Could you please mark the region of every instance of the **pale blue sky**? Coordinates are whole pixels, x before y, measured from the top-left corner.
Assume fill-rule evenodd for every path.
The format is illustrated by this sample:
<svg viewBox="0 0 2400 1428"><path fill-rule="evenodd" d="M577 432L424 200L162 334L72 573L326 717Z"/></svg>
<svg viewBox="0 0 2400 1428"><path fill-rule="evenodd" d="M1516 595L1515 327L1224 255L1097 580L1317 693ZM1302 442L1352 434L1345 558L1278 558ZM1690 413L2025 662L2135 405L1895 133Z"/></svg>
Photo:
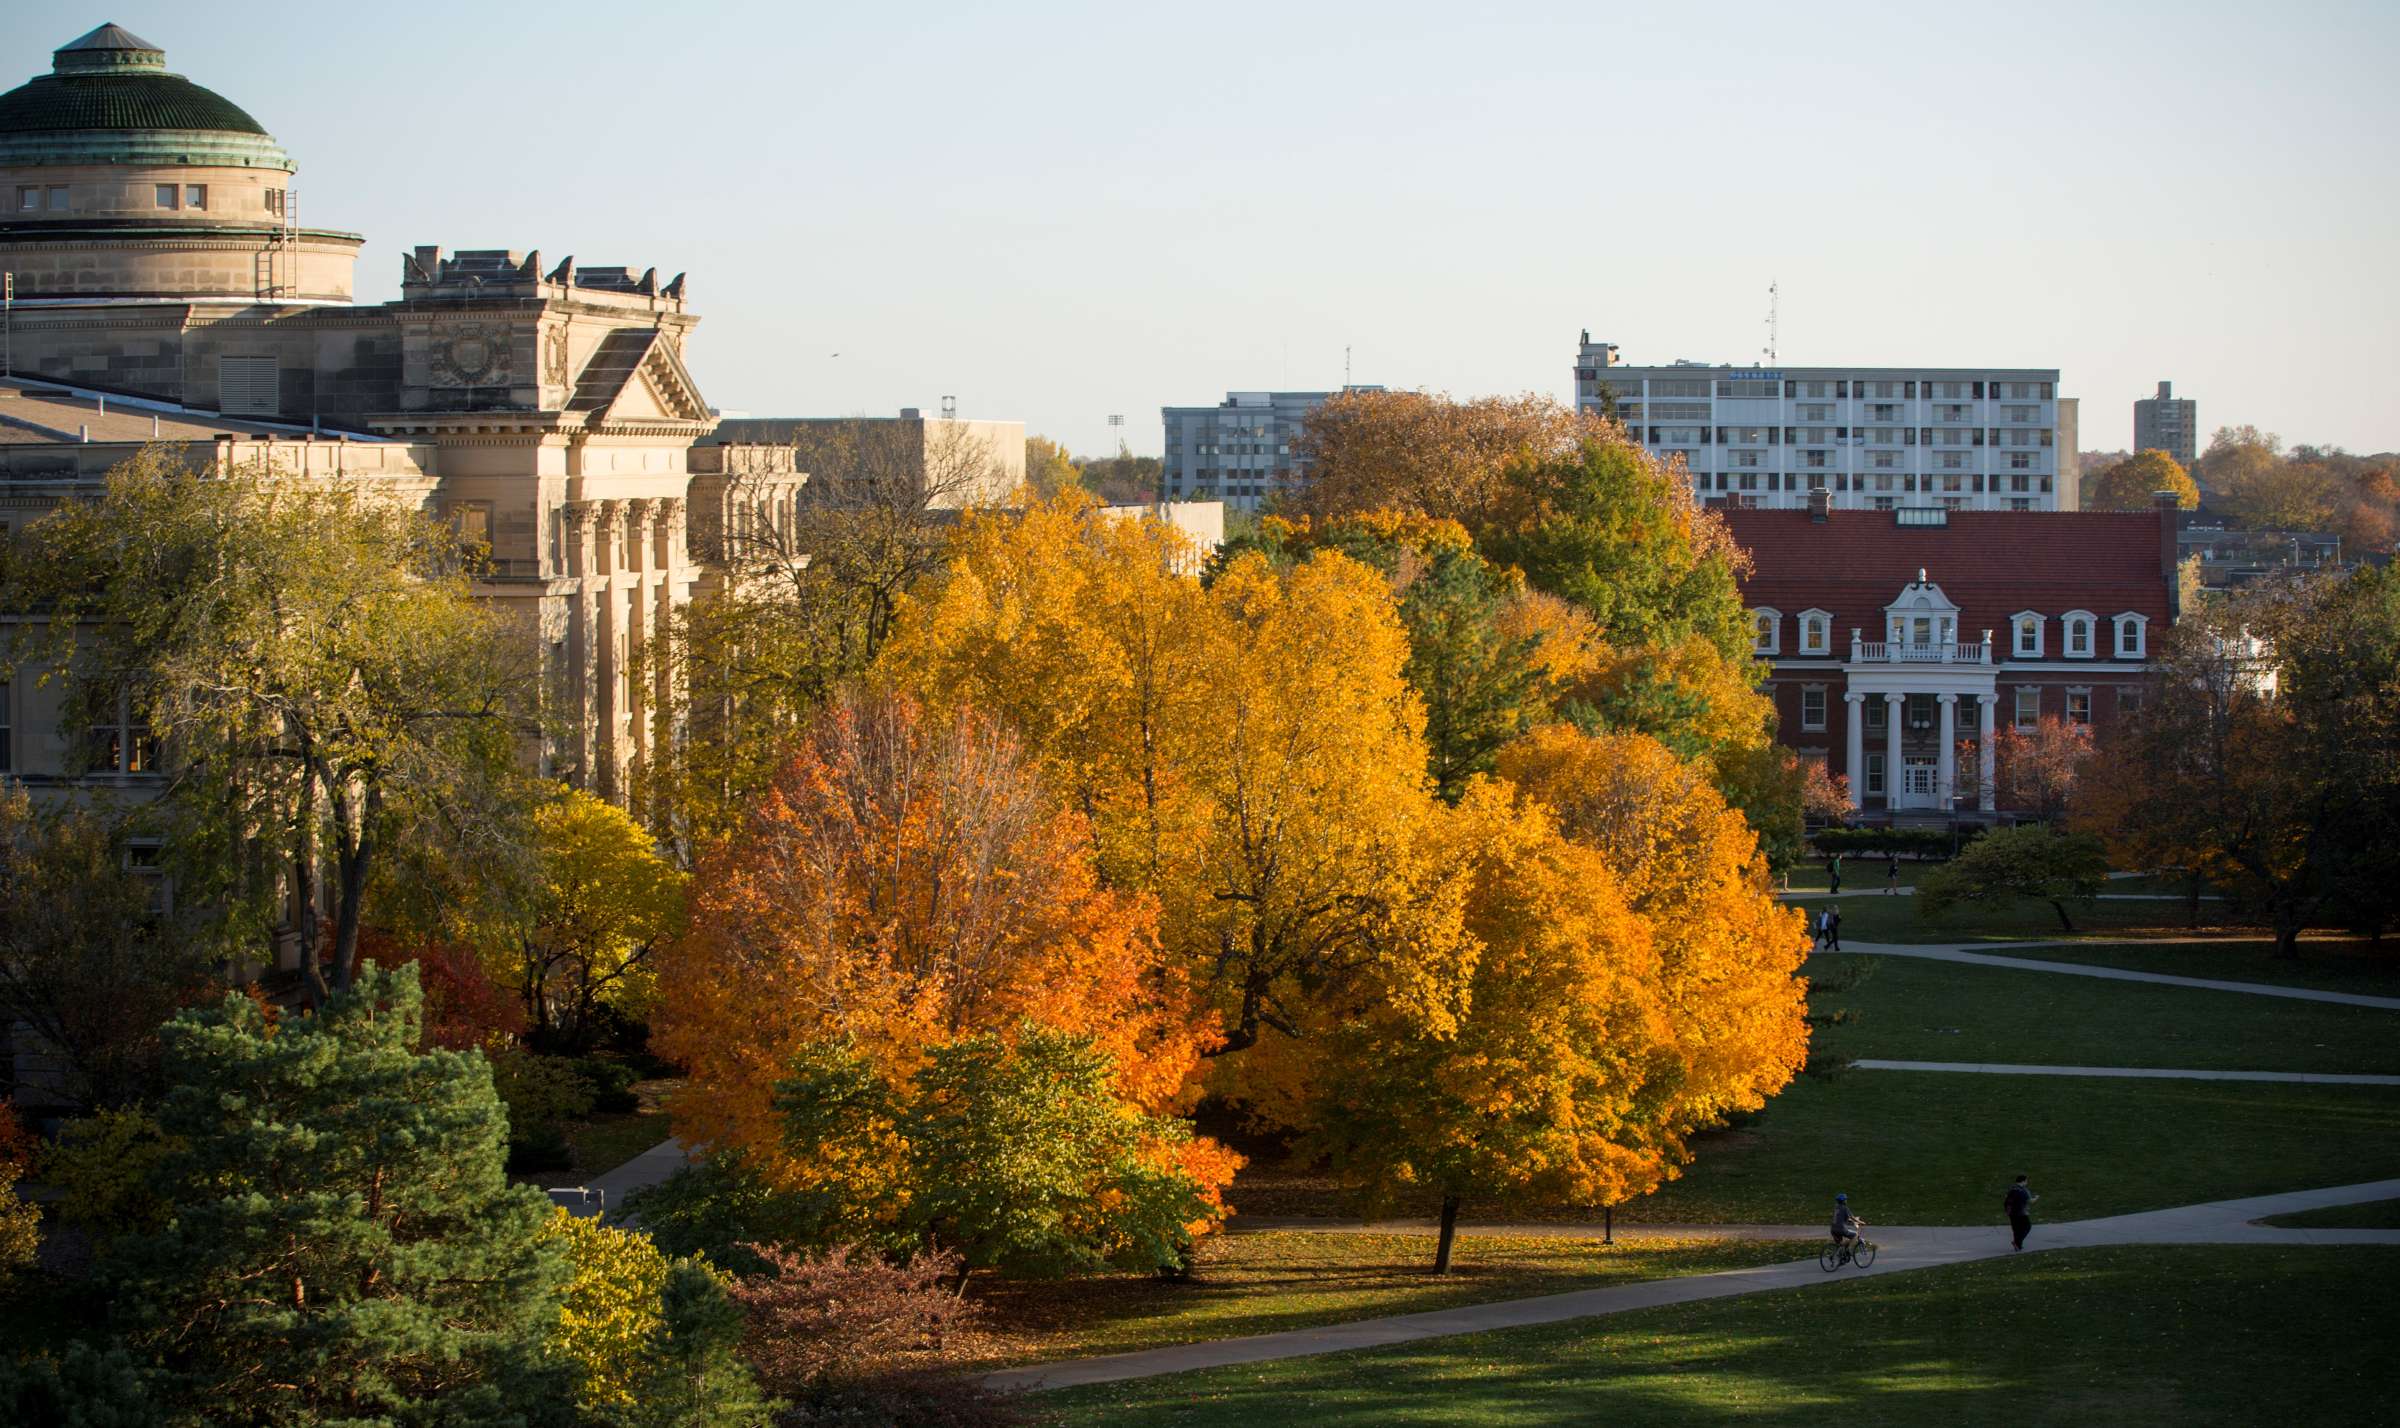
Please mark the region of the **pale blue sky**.
<svg viewBox="0 0 2400 1428"><path fill-rule="evenodd" d="M689 274L701 325L692 364L712 402L761 414L880 412L956 394L965 414L1018 418L1083 450L1103 446L1115 411L1136 451L1158 450L1160 405L1212 402L1227 390L1338 384L1349 345L1356 380L1471 394L1533 390L1568 396L1578 331L1619 343L1628 361L1757 359L1770 279L1782 283L1782 362L2060 366L2090 449L2128 443L2131 402L2168 377L2210 428L2235 421L2365 451L2400 445L2400 3L1583 4L837 5L710 3L268 5L109 0L104 9L22 0L0 12L6 85L48 68L51 48L110 19L167 48L170 67L242 103L297 156L303 222L366 233L360 297L391 297L406 246L509 247Z"/></svg>

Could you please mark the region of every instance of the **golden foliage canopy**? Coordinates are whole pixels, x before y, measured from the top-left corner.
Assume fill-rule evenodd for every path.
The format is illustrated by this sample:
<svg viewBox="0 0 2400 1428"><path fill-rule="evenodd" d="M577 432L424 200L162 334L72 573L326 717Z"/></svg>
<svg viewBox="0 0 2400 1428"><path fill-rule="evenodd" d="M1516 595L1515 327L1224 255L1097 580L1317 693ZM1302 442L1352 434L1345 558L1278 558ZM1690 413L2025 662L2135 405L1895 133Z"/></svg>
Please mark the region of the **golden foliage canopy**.
<svg viewBox="0 0 2400 1428"><path fill-rule="evenodd" d="M904 1080L939 1044L1024 1021L1089 1037L1113 1058L1120 1094L1147 1111L1176 1104L1211 1039L1179 970L1161 959L1149 900L1098 884L1083 816L1054 806L1013 736L971 709L927 716L909 699L847 699L822 714L777 772L740 833L704 850L694 876L691 927L661 965L657 1045L694 1073L674 1110L687 1137L747 1154L771 1177L797 1188L815 1177L883 1173L876 1166L800 1165L784 1154L774 1089L804 1049L837 1041L857 1047L885 1080Z"/></svg>

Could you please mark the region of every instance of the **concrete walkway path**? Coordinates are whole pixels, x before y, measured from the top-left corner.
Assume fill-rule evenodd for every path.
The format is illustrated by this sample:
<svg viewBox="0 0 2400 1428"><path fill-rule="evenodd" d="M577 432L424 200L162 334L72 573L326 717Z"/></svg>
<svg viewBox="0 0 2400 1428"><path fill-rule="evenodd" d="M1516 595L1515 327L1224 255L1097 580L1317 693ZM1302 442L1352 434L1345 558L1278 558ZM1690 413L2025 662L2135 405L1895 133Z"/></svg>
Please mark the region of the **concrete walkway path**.
<svg viewBox="0 0 2400 1428"><path fill-rule="evenodd" d="M1814 1260L1504 1301L1010 1369L986 1376L986 1383L1000 1389L1043 1390L1362 1349L1446 1336L1528 1326L1842 1280L1863 1272L1881 1275L1996 1258L2011 1253L2005 1227L1868 1227L1879 1254L1873 1270L1824 1273ZM2249 1223L2262 1217L2400 1197L2400 1178L2343 1187L2217 1202L2094 1220L2035 1226L2034 1249L2161 1243L2280 1244L2400 1244L2400 1230L2278 1229Z"/></svg>
<svg viewBox="0 0 2400 1428"><path fill-rule="evenodd" d="M2400 1011L2400 999L2271 984L2187 977L2106 966L1986 954L1966 950L1967 944L1896 944L1853 942L1846 944L1841 953L1909 957L1971 965L2149 983ZM2044 948L2063 945L2055 940L1975 944L1988 947Z"/></svg>
<svg viewBox="0 0 2400 1428"><path fill-rule="evenodd" d="M1860 1059L1849 1063L1857 1069L1985 1074L2302 1083L2400 1086L2400 1075L2172 1069L1923 1061L1880 1059Z"/></svg>
<svg viewBox="0 0 2400 1428"><path fill-rule="evenodd" d="M633 1223L622 1216L623 1201L635 1190L648 1188L662 1182L689 1163L688 1151L678 1142L669 1138L626 1162L589 1180L588 1188L604 1192L603 1216L628 1226Z"/></svg>
<svg viewBox="0 0 2400 1428"><path fill-rule="evenodd" d="M1799 901L1900 896L1916 896L1917 890L1914 886L1904 885L1895 887L1862 886L1839 893L1818 889L1781 891L1778 895L1786 901ZM2190 902L2190 898L2184 894L2138 893L2102 893L2089 900L2103 901ZM2218 902L2224 900L2218 895L2202 895L2200 902Z"/></svg>

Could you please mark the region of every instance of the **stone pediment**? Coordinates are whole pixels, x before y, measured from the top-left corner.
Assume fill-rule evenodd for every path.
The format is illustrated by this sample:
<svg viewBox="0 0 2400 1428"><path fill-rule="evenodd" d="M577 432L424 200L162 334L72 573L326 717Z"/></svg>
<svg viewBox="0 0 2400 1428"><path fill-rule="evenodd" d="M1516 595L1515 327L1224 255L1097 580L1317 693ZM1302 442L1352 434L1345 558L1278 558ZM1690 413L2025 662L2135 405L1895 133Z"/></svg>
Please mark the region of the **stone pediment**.
<svg viewBox="0 0 2400 1428"><path fill-rule="evenodd" d="M663 329L619 329L602 340L578 376L567 409L590 413L594 424L709 421L710 409Z"/></svg>

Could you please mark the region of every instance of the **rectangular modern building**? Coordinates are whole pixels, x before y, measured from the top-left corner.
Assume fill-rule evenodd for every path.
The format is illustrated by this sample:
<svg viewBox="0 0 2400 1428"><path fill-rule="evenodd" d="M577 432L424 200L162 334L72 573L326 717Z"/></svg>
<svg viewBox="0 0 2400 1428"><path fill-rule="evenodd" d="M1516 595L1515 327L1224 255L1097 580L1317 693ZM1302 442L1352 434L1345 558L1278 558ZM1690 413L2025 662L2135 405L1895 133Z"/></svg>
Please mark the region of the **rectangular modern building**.
<svg viewBox="0 0 2400 1428"><path fill-rule="evenodd" d="M2134 451L2157 450L2166 453L2188 471L2194 464L2197 452L2197 429L2196 404L2192 399L2174 399L2171 381L2158 382L2156 397L2136 400L2134 404Z"/></svg>
<svg viewBox="0 0 2400 1428"><path fill-rule="evenodd" d="M1686 361L1651 367L1620 365L1615 344L1593 342L1584 332L1575 371L1578 409L1612 414L1647 450L1686 462L1697 495L1712 505L1805 508L1810 489L1827 489L1835 508L2054 511L2077 507L2077 403L2058 394L2058 369L1817 367L1745 367Z"/></svg>
<svg viewBox="0 0 2400 1428"><path fill-rule="evenodd" d="M1295 453L1302 426L1310 412L1337 393L1319 392L1232 392L1218 405L1162 408L1165 442L1163 476L1166 501L1219 501L1233 511L1256 512L1272 496L1306 481L1305 465ZM1379 385L1351 385L1341 391L1382 391Z"/></svg>

